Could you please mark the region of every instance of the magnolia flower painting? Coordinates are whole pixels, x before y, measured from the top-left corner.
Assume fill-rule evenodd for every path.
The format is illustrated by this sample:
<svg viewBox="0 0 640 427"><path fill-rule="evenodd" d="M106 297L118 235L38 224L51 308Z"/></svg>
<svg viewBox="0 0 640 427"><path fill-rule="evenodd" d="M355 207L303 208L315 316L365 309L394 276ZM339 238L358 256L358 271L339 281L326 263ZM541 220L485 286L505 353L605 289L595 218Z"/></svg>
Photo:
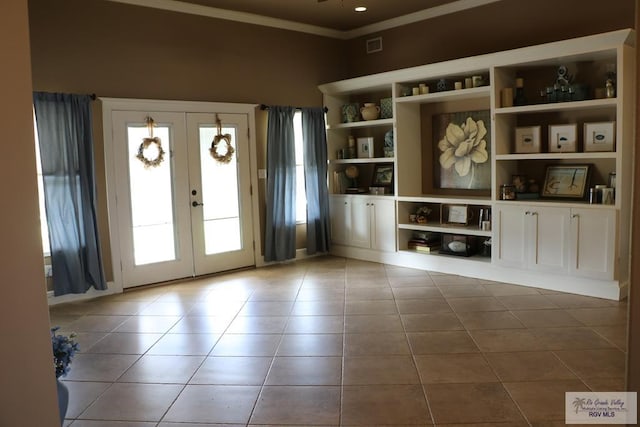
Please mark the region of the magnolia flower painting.
<svg viewBox="0 0 640 427"><path fill-rule="evenodd" d="M434 141L437 141L436 155L439 160L439 184L439 188L472 189L490 189L491 175L489 156L490 138L490 130L489 111L478 111L476 112L469 112L445 114L434 117Z"/></svg>

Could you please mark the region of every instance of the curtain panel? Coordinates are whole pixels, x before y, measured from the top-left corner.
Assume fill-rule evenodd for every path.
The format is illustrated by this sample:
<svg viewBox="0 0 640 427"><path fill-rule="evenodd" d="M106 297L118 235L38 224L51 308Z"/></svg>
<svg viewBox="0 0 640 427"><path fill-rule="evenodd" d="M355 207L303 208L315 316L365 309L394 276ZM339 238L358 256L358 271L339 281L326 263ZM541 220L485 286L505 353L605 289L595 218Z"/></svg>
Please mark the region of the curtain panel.
<svg viewBox="0 0 640 427"><path fill-rule="evenodd" d="M56 296L72 293L85 293L91 286L98 290L107 290L102 261L96 216L94 163L92 129L91 98L87 95L80 95L34 92L34 104L42 163L46 213L50 242L54 292Z"/></svg>
<svg viewBox="0 0 640 427"><path fill-rule="evenodd" d="M329 201L327 183L327 155L325 113L323 108L302 108L302 121L304 156L305 186L307 201L307 254L314 254L320 252L328 252L330 245L330 224Z"/></svg>
<svg viewBox="0 0 640 427"><path fill-rule="evenodd" d="M266 262L277 261L282 261L295 258L296 252L295 236L296 228L296 181L295 142L293 122L295 108L274 106L269 109L268 115L267 138L267 181L266 210L265 251L264 257Z"/></svg>

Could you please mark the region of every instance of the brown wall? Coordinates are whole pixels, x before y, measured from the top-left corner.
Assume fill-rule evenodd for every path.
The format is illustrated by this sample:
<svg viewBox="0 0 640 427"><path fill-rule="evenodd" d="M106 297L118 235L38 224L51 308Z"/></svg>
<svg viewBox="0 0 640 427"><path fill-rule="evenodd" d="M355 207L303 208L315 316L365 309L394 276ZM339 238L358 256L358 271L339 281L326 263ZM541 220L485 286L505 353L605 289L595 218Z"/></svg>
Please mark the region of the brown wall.
<svg viewBox="0 0 640 427"><path fill-rule="evenodd" d="M626 28L634 28L634 0L595 1L575 0L504 0L492 4L420 22L354 39L348 42L348 60L349 74L353 77L487 53L501 51L531 45ZM383 52L366 55L365 40L378 36L383 36Z"/></svg>
<svg viewBox="0 0 640 427"><path fill-rule="evenodd" d="M0 300L0 335L4 347L0 359L2 369L0 376L0 426L37 426L48 427L59 426L55 384L55 371L52 364L53 357L49 329L49 322L43 274L42 244L40 238L33 129L27 0L5 0L0 7L0 51L3 57L0 69L0 90L2 97L0 104L0 125L2 129L0 165L0 194L2 198L2 219L0 229L3 243L0 247L0 284L2 296Z"/></svg>
<svg viewBox="0 0 640 427"><path fill-rule="evenodd" d="M343 63L343 41L270 28L97 0L29 0L34 89L40 91L80 93L95 93L100 97L112 97L227 102L305 106L322 106L322 97L317 87L321 82L346 78L346 67ZM100 106L97 102L94 111L98 194L106 195L101 115ZM107 279L112 280L106 198L101 196L98 200L99 222ZM265 168L266 155L263 133L263 138L256 138L259 168ZM299 232L299 246L303 247L304 227Z"/></svg>

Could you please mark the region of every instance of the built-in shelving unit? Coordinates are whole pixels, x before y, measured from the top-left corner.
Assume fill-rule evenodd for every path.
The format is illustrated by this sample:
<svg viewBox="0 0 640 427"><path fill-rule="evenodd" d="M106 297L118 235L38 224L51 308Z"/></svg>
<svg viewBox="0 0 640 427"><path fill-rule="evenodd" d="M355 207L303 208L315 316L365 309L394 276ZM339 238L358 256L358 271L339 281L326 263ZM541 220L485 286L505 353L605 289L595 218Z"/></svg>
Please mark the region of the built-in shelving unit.
<svg viewBox="0 0 640 427"><path fill-rule="evenodd" d="M334 253L345 256L583 294L614 299L625 297L628 279L635 92L633 30L618 31L422 66L320 85L328 112L329 173L338 175L350 167L358 168L362 194L340 195L343 186L330 185L332 204L338 213L333 218L344 237L358 220L359 200L365 201L368 228L379 235L393 229L394 248L370 239L369 244L354 244L358 239L335 239ZM483 120L487 133L484 141L488 155L484 163L480 151L474 172L487 173L479 186L469 177L469 186L445 184L440 168L452 164L438 161L448 147L442 142L442 115L474 115L474 121ZM548 166L565 166L589 165L591 173L587 187L616 184L614 204L590 204L587 198L540 198ZM342 113L343 105L387 102L391 98L391 117L346 123ZM367 190L373 184L373 174L381 164L392 168L393 182L379 207ZM375 155L370 158L340 158L349 138L373 138ZM613 129L614 145L594 147L585 133L584 126L603 123ZM432 240L440 237L442 244L458 239L468 245L457 254L444 254L438 248L415 250L416 239ZM524 179L526 193L517 193L517 200L502 200L501 185L513 183L514 175ZM570 125L576 129L573 150L560 145L557 125ZM522 128L540 128L536 149L521 149ZM383 151L385 136L393 135L393 153ZM465 141L454 141L455 163L466 154L458 147ZM515 107L508 95L512 89L519 92ZM612 80L613 93L605 90L606 79ZM395 206L394 216L387 213L390 199ZM417 211L431 213L417 220ZM346 206L349 213L349 224L344 224ZM558 140L550 147L550 132ZM481 211L488 224L477 218ZM386 212L384 219L376 212Z"/></svg>

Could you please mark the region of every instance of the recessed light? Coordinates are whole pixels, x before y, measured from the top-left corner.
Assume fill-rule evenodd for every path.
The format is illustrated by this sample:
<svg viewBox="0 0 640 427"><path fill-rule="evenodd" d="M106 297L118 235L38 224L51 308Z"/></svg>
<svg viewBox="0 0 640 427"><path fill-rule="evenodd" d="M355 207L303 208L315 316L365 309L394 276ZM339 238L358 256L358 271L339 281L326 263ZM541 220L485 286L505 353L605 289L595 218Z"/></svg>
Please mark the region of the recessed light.
<svg viewBox="0 0 640 427"><path fill-rule="evenodd" d="M354 8L354 11L357 12L365 12L367 11L367 7L363 6L358 6Z"/></svg>

